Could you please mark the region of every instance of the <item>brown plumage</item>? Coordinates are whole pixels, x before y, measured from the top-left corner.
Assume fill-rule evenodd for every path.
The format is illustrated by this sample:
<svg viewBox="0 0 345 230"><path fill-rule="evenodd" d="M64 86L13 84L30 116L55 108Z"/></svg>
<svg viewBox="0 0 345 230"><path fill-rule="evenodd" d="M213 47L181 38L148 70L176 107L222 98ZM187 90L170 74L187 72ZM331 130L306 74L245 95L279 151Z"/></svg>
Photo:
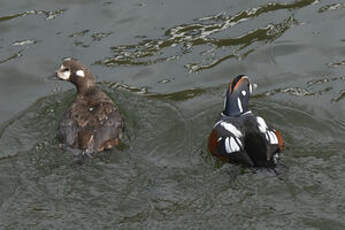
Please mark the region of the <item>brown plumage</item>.
<svg viewBox="0 0 345 230"><path fill-rule="evenodd" d="M77 89L77 95L75 100L65 113L60 123L58 135L62 142L69 147L80 149L84 153L89 154L102 151L105 149L110 149L119 144L119 138L122 134L123 126L123 121L117 107L109 97L95 85L95 81L93 76L86 66L82 64L77 60L68 58L64 60L60 68L56 73L58 78L69 81L75 85Z"/></svg>

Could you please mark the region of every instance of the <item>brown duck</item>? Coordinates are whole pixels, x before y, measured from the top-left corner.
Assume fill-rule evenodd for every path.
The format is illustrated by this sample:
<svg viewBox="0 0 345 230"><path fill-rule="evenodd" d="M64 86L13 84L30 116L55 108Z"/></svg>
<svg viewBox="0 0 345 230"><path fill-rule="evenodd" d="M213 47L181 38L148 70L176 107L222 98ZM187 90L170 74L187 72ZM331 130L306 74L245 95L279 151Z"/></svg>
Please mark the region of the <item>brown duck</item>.
<svg viewBox="0 0 345 230"><path fill-rule="evenodd" d="M90 70L76 59L66 58L68 59L64 59L60 67L56 72L56 74L59 79L68 81L74 84L77 89L77 95L74 101L65 113L59 125L58 136L62 143L68 147L82 150L82 153L88 155L108 149L111 149L119 144L119 139L122 134L123 126L123 120L117 107L111 99L101 90L96 86L94 77Z"/></svg>

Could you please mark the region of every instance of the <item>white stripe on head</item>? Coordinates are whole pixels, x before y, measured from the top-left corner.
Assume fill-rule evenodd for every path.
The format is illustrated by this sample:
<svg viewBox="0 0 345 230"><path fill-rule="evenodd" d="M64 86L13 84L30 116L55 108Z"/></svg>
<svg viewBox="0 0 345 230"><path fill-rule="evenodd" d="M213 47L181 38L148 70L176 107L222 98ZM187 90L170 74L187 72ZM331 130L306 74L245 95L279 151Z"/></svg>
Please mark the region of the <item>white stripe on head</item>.
<svg viewBox="0 0 345 230"><path fill-rule="evenodd" d="M76 75L80 77L85 77L85 74L83 70L78 70L77 72L76 70Z"/></svg>
<svg viewBox="0 0 345 230"><path fill-rule="evenodd" d="M237 100L238 102L238 106L241 113L243 112L242 104L240 99L238 96Z"/></svg>
<svg viewBox="0 0 345 230"><path fill-rule="evenodd" d="M224 103L223 105L224 111L226 106L227 100L227 92L226 90L224 98Z"/></svg>

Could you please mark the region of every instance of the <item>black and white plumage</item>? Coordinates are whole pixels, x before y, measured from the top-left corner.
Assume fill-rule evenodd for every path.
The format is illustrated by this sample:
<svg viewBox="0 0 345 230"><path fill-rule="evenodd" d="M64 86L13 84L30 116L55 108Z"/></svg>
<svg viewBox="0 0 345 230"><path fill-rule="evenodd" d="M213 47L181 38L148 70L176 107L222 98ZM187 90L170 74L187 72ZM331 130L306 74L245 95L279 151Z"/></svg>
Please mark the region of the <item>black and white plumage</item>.
<svg viewBox="0 0 345 230"><path fill-rule="evenodd" d="M224 103L224 110L221 114L221 118L215 125L209 137L208 144L209 151L214 155L224 160L236 163L240 163L248 166L261 167L272 167L276 165L278 154L283 148L283 140L279 132L268 125L262 117L255 116L248 108L248 102L253 88L247 76L241 75L232 80L227 90Z"/></svg>
<svg viewBox="0 0 345 230"><path fill-rule="evenodd" d="M96 86L94 78L90 70L76 59L69 58L64 60L56 74L59 79L68 81L74 84L77 89L77 95L74 101L65 113L59 125L58 136L62 143L69 147L82 150L82 153L89 154L99 152L105 149L110 149L119 144L119 138L122 134L123 126L123 120L117 107L111 99L101 90Z"/></svg>

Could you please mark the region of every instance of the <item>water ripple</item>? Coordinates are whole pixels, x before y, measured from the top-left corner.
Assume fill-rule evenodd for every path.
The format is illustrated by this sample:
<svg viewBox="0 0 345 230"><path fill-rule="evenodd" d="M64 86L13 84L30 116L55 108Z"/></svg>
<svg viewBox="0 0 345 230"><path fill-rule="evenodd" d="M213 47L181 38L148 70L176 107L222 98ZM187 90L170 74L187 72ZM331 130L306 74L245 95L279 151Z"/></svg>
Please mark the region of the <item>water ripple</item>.
<svg viewBox="0 0 345 230"><path fill-rule="evenodd" d="M59 9L55 10L35 10L25 11L25 12L12 15L4 16L0 17L0 23L6 21L7 21L20 17L22 17L30 15L44 15L46 19L46 20L50 20L54 19L66 11L66 9Z"/></svg>
<svg viewBox="0 0 345 230"><path fill-rule="evenodd" d="M339 9L345 8L345 4L343 3L339 3L335 4L332 4L321 7L318 11L319 13L323 13L327 11L333 11Z"/></svg>
<svg viewBox="0 0 345 230"><path fill-rule="evenodd" d="M14 59L18 58L22 56L22 51L24 50L21 50L8 57L4 59L0 60L0 64L2 64Z"/></svg>
<svg viewBox="0 0 345 230"><path fill-rule="evenodd" d="M33 40L28 39L28 40L17 41L12 44L12 46L26 46L35 44L39 41Z"/></svg>
<svg viewBox="0 0 345 230"><path fill-rule="evenodd" d="M345 65L345 61L339 61L337 62L331 62L327 64L330 68L331 67L335 68L340 67Z"/></svg>
<svg viewBox="0 0 345 230"><path fill-rule="evenodd" d="M186 69L191 72L196 72L202 70L211 68L221 63L226 60L234 58L238 59L242 59L246 57L256 49L253 44L260 42L265 43L271 42L278 38L293 25L297 24L297 20L291 15L280 22L276 23L269 23L253 30L246 32L241 35L236 35L225 38L215 38L215 35L228 30L235 26L265 14L281 10L287 10L298 9L315 3L315 0L301 0L290 4L276 3L269 3L260 7L252 8L242 11L232 16L227 15L223 12L213 16L202 17L194 20L194 23L178 25L167 29L164 34L164 38L158 39L145 39L136 44L112 46L111 50L114 54L101 60L96 61L95 64L103 65L108 67L122 65L128 66L143 65L147 65L179 59L193 51L193 49L202 45L205 50L201 51L199 57L204 57L203 59L185 64ZM217 52L224 52L224 47L227 47L227 54L218 54Z"/></svg>
<svg viewBox="0 0 345 230"><path fill-rule="evenodd" d="M91 43L100 41L112 34L114 32L96 32L90 35L91 39L91 40L87 37L85 36L91 31L88 29L85 30L73 33L68 36L69 37L74 39L74 45L77 46L81 47L86 48L90 47ZM82 39L83 37L83 41Z"/></svg>

